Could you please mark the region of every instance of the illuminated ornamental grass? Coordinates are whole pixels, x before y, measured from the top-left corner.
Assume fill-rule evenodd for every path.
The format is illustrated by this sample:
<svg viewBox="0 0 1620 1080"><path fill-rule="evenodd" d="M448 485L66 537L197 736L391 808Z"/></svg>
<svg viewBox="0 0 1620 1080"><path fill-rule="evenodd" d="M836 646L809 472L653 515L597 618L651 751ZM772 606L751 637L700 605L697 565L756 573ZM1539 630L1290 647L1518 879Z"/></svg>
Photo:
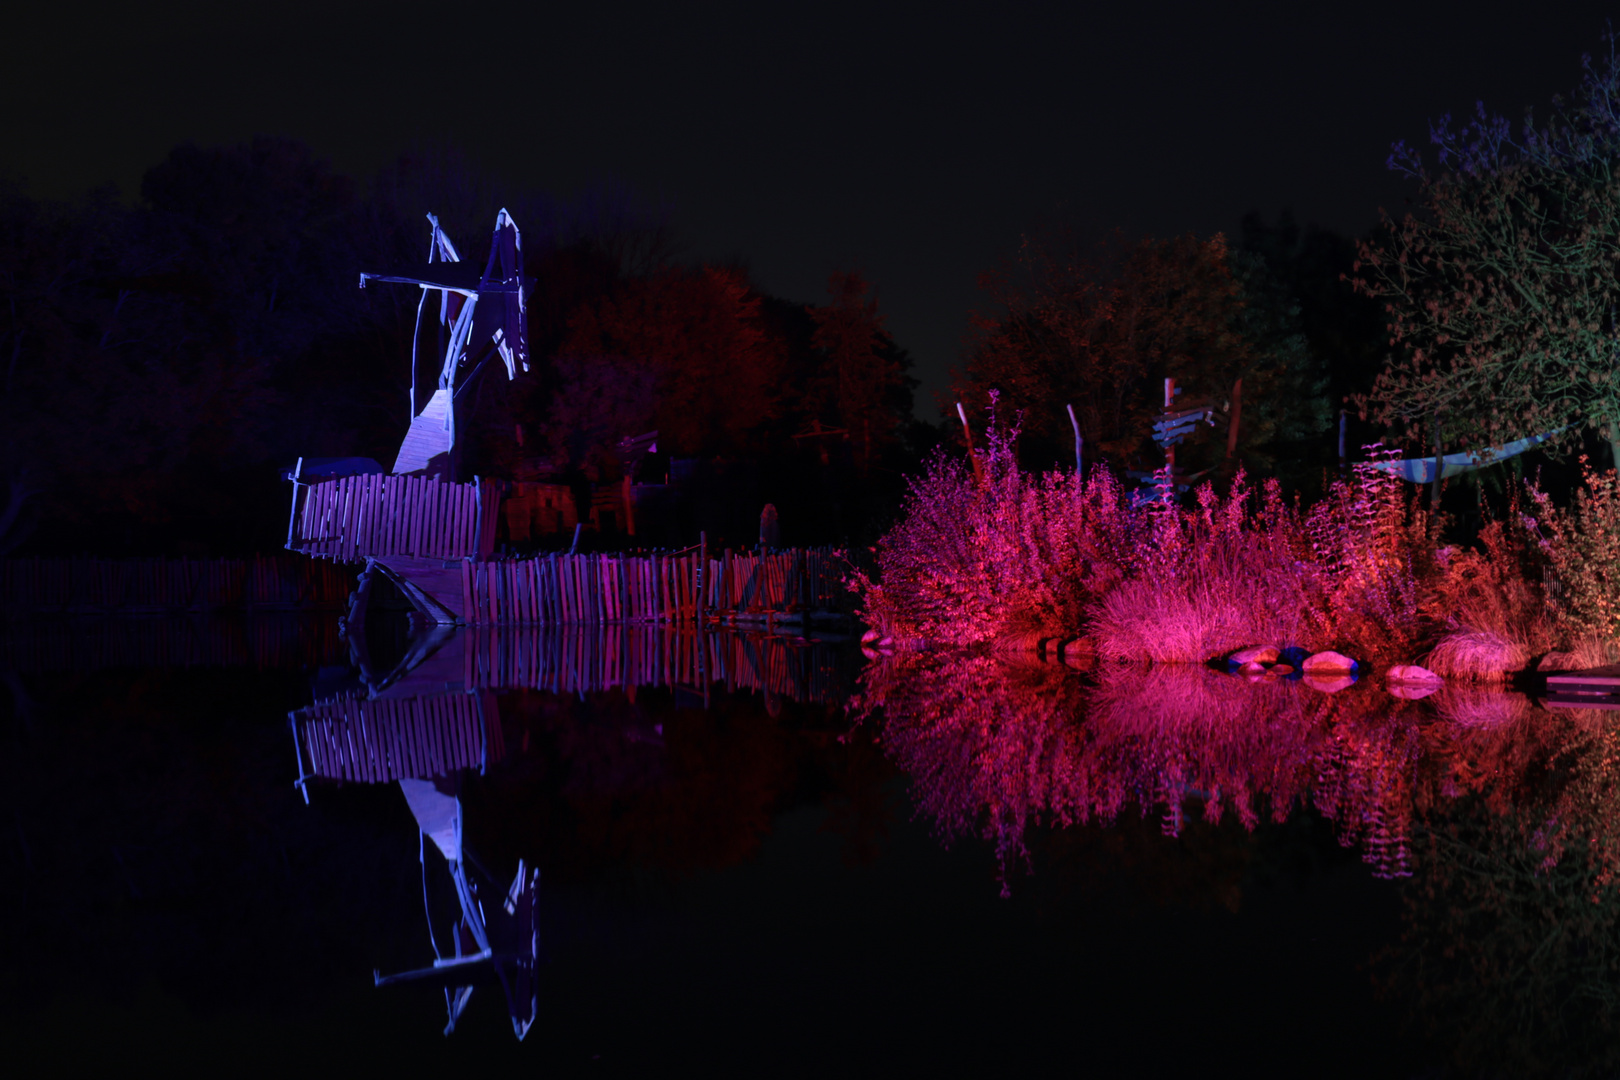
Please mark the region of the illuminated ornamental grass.
<svg viewBox="0 0 1620 1080"><path fill-rule="evenodd" d="M1425 501L1387 473L1363 462L1309 509L1286 502L1274 480L1255 489L1240 471L1224 495L1205 483L1184 506L1162 501L1141 505L1102 467L1082 480L1067 470L1033 475L1018 469L1012 447L1016 430L991 430L979 480L965 463L939 456L912 486L904 516L878 547L876 580L857 575L868 623L897 648L995 646L1041 636L1088 636L1103 659L1159 663L1200 663L1253 644L1328 649L1377 665L1421 661L1448 678L1499 680L1545 656L1548 666L1574 667L1611 658L1609 643L1620 633L1620 497L1612 474L1591 475L1574 507L1561 511L1533 488L1526 512L1486 525L1476 550L1434 549Z"/></svg>

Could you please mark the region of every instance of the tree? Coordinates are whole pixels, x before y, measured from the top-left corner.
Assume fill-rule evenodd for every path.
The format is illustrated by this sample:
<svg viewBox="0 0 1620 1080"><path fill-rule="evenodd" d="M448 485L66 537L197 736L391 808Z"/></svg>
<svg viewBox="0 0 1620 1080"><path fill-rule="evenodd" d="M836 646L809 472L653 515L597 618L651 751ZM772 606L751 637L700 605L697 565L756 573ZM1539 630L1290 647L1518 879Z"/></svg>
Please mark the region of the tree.
<svg viewBox="0 0 1620 1080"><path fill-rule="evenodd" d="M1417 182L1415 209L1397 222L1386 214L1381 234L1362 245L1354 273L1355 287L1384 304L1393 354L1368 396L1359 399L1364 413L1380 423L1426 424L1441 441L1475 448L1562 428L1568 438L1588 430L1606 440L1620 463L1620 323L1620 174L1620 68L1611 34L1609 55L1601 66L1584 56L1582 81L1568 97L1555 98L1550 117L1538 124L1528 112L1516 136L1509 121L1478 106L1474 120L1455 128L1447 115L1430 128L1437 156L1431 166L1417 149L1396 143L1388 164Z"/></svg>
<svg viewBox="0 0 1620 1080"><path fill-rule="evenodd" d="M1065 404L1074 404L1086 443L1120 460L1143 448L1152 421L1162 408L1162 378L1173 377L1188 394L1225 402L1237 378L1246 380L1240 450L1248 451L1277 438L1297 438L1320 431L1326 423L1325 385L1317 361L1299 334L1297 307L1255 258L1232 254L1221 234L1206 240L1188 236L1127 242L1118 235L1086 252L1060 242L1027 238L1013 266L980 279L1000 310L997 316L976 318L980 338L956 389L964 399L981 400L992 387L1000 392L1002 406L1024 414L1024 433L1057 457L1071 442Z"/></svg>
<svg viewBox="0 0 1620 1080"><path fill-rule="evenodd" d="M760 318L760 301L738 271L708 266L695 269L671 268L631 282L610 296L576 310L561 353L579 356L615 356L650 371L655 379L659 439L673 452L688 454L733 452L749 448L760 425L779 414L784 348Z"/></svg>
<svg viewBox="0 0 1620 1080"><path fill-rule="evenodd" d="M857 272L834 272L829 279L830 305L808 309L815 326L811 344L825 355L825 364L810 386L811 410L814 415L846 429L859 448L859 459L863 468L871 465L875 449L891 443L904 416L895 409L895 390L905 388L905 375L900 356L884 327L873 287Z"/></svg>

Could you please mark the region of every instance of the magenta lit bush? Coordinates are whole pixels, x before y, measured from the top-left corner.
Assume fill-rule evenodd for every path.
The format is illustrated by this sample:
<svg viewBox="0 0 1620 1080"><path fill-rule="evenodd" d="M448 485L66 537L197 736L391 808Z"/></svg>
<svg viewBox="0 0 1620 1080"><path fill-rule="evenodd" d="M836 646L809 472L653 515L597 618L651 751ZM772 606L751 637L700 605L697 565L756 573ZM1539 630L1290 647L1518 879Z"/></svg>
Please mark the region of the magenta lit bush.
<svg viewBox="0 0 1620 1080"><path fill-rule="evenodd" d="M1161 500L1138 506L1105 468L1094 468L1084 482L1067 471L1034 476L1019 469L1013 451L1014 430L991 429L979 478L962 462L939 457L913 486L902 520L879 544L877 579L858 578L869 624L897 644L982 645L1039 634L1091 636L1105 659L1163 662L1201 662L1253 643L1333 648L1361 659L1408 662L1419 650L1428 624L1422 613L1425 582L1437 576L1425 510L1388 475L1363 464L1308 512L1284 501L1274 480L1255 490L1240 472L1223 495L1206 483L1186 507Z"/></svg>

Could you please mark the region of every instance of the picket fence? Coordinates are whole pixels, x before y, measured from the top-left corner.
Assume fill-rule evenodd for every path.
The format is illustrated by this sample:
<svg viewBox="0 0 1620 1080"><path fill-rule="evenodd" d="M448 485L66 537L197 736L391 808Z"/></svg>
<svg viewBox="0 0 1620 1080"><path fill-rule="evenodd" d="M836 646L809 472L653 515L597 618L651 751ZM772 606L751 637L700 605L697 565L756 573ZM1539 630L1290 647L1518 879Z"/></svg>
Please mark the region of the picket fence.
<svg viewBox="0 0 1620 1080"><path fill-rule="evenodd" d="M843 584L847 568L840 552L830 548L790 550L758 554L724 553L720 558L707 558L699 551L659 554L557 554L525 559L489 559L463 562L463 618L473 624L527 625L669 622L688 623L772 613L847 612L853 599Z"/></svg>
<svg viewBox="0 0 1620 1080"><path fill-rule="evenodd" d="M501 729L492 695L486 691L444 693L397 699L346 695L293 713L293 726L301 783L311 778L377 783L407 778L425 779L469 768L481 768L502 758Z"/></svg>
<svg viewBox="0 0 1620 1080"><path fill-rule="evenodd" d="M313 484L296 484L286 547L307 555L350 563L369 557L396 555L423 558L452 559L489 554L493 549L499 505L498 482L454 484L423 477L372 474L349 476Z"/></svg>

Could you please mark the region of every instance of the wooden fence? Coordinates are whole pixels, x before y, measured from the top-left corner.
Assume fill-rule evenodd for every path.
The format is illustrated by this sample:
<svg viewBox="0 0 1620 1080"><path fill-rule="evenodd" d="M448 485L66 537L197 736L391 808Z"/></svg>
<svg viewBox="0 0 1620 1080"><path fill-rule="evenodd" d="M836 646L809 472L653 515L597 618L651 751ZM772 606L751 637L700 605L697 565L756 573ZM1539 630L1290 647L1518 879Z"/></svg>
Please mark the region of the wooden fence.
<svg viewBox="0 0 1620 1080"><path fill-rule="evenodd" d="M452 484L430 478L374 474L343 477L310 485L296 484L287 547L308 555L349 563L371 556L398 555L422 558L456 559L471 555L487 555L493 550L499 485L493 482Z"/></svg>
<svg viewBox="0 0 1620 1080"><path fill-rule="evenodd" d="M442 693L418 697L369 699L356 696L343 696L293 713L292 720L301 784L312 777L359 782L386 782L404 778L426 779L469 768L481 768L502 758L501 730L492 695L486 691Z"/></svg>
<svg viewBox="0 0 1620 1080"><path fill-rule="evenodd" d="M683 687L699 692L717 683L729 690L764 692L799 701L841 705L853 691L859 662L853 649L790 640L772 634L679 630L658 626L616 626L537 628L518 631L494 627L476 627L465 631L464 686L496 689L529 688L567 695L646 686Z"/></svg>
<svg viewBox="0 0 1620 1080"><path fill-rule="evenodd" d="M355 583L351 574L339 567L286 555L239 558L145 558L125 559L86 557L0 559L0 608L32 612L94 613L99 612L164 612L224 609L342 610Z"/></svg>
<svg viewBox="0 0 1620 1080"><path fill-rule="evenodd" d="M706 560L697 552L639 555L598 554L541 556L536 558L473 560L463 562L462 618L473 624L521 625L662 622L688 623L770 613L847 612L853 600L843 583L847 565L835 549L795 549L765 554L726 554Z"/></svg>
<svg viewBox="0 0 1620 1080"><path fill-rule="evenodd" d="M37 617L0 619L0 671L23 673L57 673L126 668L248 667L263 670L308 668L346 663L350 653L334 618L293 613L268 613L249 616L167 617Z"/></svg>

